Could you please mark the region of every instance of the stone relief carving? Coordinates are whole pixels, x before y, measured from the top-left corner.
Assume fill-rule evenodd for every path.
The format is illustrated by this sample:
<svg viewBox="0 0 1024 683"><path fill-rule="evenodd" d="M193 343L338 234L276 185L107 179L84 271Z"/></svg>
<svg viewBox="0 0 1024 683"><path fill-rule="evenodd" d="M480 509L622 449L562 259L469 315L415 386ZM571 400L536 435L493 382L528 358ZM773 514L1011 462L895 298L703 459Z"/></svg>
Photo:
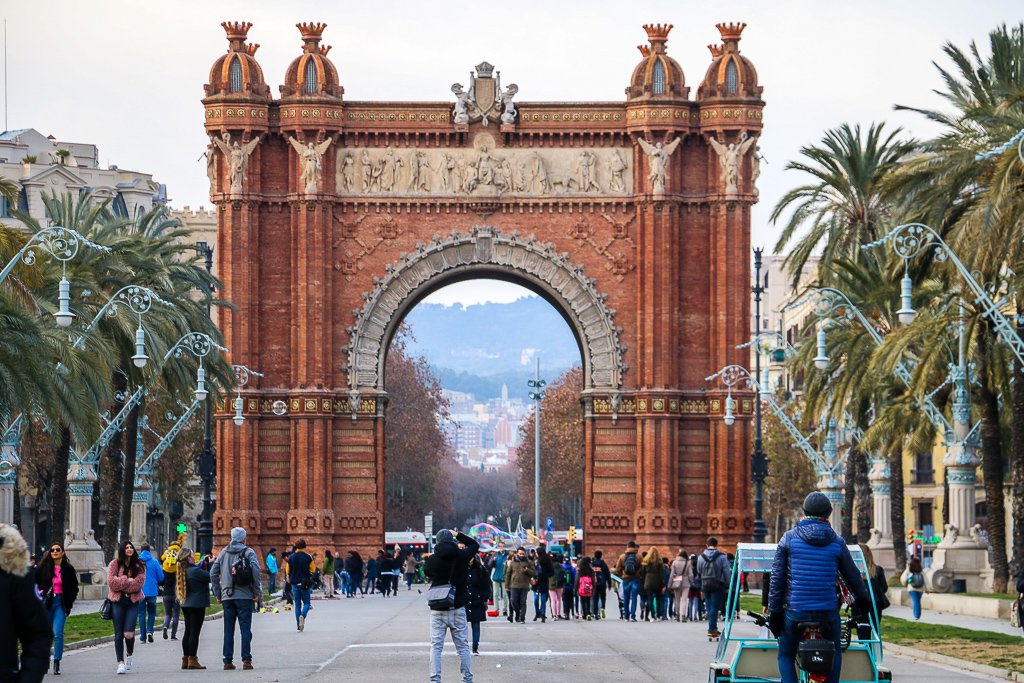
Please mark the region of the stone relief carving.
<svg viewBox="0 0 1024 683"><path fill-rule="evenodd" d="M494 72L494 66L485 61L475 66L475 72L470 72L469 88L467 93L462 84L456 83L450 88L457 98L452 115L453 124L466 124L472 121L481 120L485 127L491 119L500 119L503 124L514 124L517 112L512 100L519 90L517 84L510 84L504 93L501 89L500 72Z"/></svg>
<svg viewBox="0 0 1024 683"><path fill-rule="evenodd" d="M357 148L338 155L336 173L336 186L338 194L367 195L466 195L473 196L591 194L625 195L632 192L631 154L627 148L542 149L495 148L491 136L478 135L473 149L425 149Z"/></svg>
<svg viewBox="0 0 1024 683"><path fill-rule="evenodd" d="M735 194L739 192L740 174L740 165L745 154L756 141L757 137L746 137L745 131L741 136L741 144L731 143L727 146L721 143L717 139L710 137L709 142L717 154L722 171L722 179L725 185L725 194Z"/></svg>
<svg viewBox="0 0 1024 683"><path fill-rule="evenodd" d="M573 319L583 339L587 370L586 388L617 392L628 367L623 362L624 347L619 344L620 328L613 325L614 311L605 305L607 295L596 292L595 281L583 275L583 267L570 262L567 254L558 254L551 244L541 245L534 236L523 240L516 232L506 235L491 227L477 227L468 236L455 230L446 238L435 235L430 245L418 244L415 253L403 254L397 265L387 264L384 278L374 278L374 290L363 293L364 307L353 312L357 323L349 329L348 362L344 367L351 391L383 390L382 365L388 341L403 304L411 300L431 279L450 270L489 264L531 279L547 289L562 304Z"/></svg>
<svg viewBox="0 0 1024 683"><path fill-rule="evenodd" d="M316 145L311 142L304 145L293 137L289 136L288 140L299 156L301 163L301 173L300 177L304 186L305 194L317 194L322 178L322 157L333 140L329 138Z"/></svg>
<svg viewBox="0 0 1024 683"><path fill-rule="evenodd" d="M668 178L667 169L668 160L682 140L678 137L666 145L660 142L653 144L640 137L637 141L648 156L651 171L648 177L652 184L654 194L664 194L666 182Z"/></svg>
<svg viewBox="0 0 1024 683"><path fill-rule="evenodd" d="M242 192L248 163L249 157L261 139L258 136L244 145L240 145L237 140L231 145L229 133L225 132L222 140L215 137L211 140L222 152L227 163L230 182L231 192ZM208 172L211 182L211 194L215 188L215 175L212 171L212 153L208 159Z"/></svg>

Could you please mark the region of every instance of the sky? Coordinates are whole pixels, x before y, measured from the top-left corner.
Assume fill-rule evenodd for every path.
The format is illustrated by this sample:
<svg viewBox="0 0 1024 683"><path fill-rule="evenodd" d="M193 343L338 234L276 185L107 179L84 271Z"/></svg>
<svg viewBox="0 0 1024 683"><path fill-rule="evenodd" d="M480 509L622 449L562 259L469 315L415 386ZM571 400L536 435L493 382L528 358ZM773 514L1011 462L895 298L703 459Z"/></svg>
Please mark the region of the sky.
<svg viewBox="0 0 1024 683"><path fill-rule="evenodd" d="M1024 21L1024 4L1009 1L863 0L842 3L811 0L685 2L666 0L624 3L619 0L521 0L517 2L448 4L390 0L365 3L308 0L238 1L39 0L4 4L0 17L6 20L7 129L33 128L64 141L93 143L99 146L101 163L146 172L167 186L173 208L208 206L202 100L211 64L228 47L220 21L253 21L248 40L261 44L256 56L275 96L289 62L302 52L296 22L327 22L324 38L349 101L451 101L450 84L467 81L472 66L486 59L502 72L503 82L519 84L518 101L620 101L640 54L635 46L647 42L644 23L672 23L667 52L680 63L693 98L711 59L707 44L720 42L716 22L747 22L740 48L757 69L765 103L759 202L752 211L752 244L773 250L779 230L768 222L772 208L783 194L806 180L796 171L783 171L803 146L820 141L825 131L846 122L866 127L877 120L905 128L908 136L927 137L937 131L918 114L893 111L894 104L940 109L944 103L933 91L943 86L934 63L949 65L941 49L947 40L965 49L975 40L987 55L988 33L999 24ZM454 288L435 302L508 301L515 291L497 282Z"/></svg>

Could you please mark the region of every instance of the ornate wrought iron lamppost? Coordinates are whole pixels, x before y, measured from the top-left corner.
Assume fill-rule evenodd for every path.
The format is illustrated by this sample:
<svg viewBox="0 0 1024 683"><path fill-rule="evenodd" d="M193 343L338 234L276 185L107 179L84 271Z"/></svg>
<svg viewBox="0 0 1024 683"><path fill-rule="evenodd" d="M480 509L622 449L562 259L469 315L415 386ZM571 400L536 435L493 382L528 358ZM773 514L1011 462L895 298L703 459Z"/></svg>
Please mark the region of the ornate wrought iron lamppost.
<svg viewBox="0 0 1024 683"><path fill-rule="evenodd" d="M212 517L214 509L212 494L216 473L216 456L212 445L211 430L211 406L208 401L205 405L203 447L198 459L198 468L203 487L203 502L202 515L198 529L197 542L200 554L212 553L213 545L213 526ZM205 257L205 265L208 272L212 272L213 258L213 248L205 242L198 242L197 246L202 249ZM210 317L211 307L208 301L207 306L207 316Z"/></svg>
<svg viewBox="0 0 1024 683"><path fill-rule="evenodd" d="M768 475L767 459L763 450L761 398L768 389L767 382L762 382L755 405L755 437L754 448L751 458L751 477L754 484L754 520L753 539L755 543L765 543L767 530L763 515L763 492L764 482ZM763 249L755 248L755 282L752 288L755 302L755 337L760 334L762 294L766 291L768 274L766 272L763 284L761 279L762 257ZM761 355L759 351L755 353L755 377L761 378Z"/></svg>
<svg viewBox="0 0 1024 683"><path fill-rule="evenodd" d="M528 397L535 401L535 510L534 527L539 536L541 523L540 512L540 423L541 401L545 396L543 389L546 385L546 381L540 378L540 360L539 355L536 359L536 372L535 379L527 382L528 386L535 391L529 391Z"/></svg>

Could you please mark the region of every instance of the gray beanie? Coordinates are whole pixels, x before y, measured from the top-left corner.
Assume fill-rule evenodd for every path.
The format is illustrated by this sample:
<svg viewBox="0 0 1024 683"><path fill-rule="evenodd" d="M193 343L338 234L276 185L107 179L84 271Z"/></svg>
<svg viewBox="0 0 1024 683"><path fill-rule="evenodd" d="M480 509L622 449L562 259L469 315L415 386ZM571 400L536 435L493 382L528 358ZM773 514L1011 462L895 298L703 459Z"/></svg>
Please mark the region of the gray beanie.
<svg viewBox="0 0 1024 683"><path fill-rule="evenodd" d="M437 532L435 539L437 544L448 542L455 542L455 538L451 531L447 529L442 529Z"/></svg>
<svg viewBox="0 0 1024 683"><path fill-rule="evenodd" d="M246 532L244 528L240 527L234 527L231 531L231 541L243 542L246 537Z"/></svg>
<svg viewBox="0 0 1024 683"><path fill-rule="evenodd" d="M808 516L826 518L832 514L832 505L827 496L823 493L818 491L814 491L807 496L803 504L803 511Z"/></svg>

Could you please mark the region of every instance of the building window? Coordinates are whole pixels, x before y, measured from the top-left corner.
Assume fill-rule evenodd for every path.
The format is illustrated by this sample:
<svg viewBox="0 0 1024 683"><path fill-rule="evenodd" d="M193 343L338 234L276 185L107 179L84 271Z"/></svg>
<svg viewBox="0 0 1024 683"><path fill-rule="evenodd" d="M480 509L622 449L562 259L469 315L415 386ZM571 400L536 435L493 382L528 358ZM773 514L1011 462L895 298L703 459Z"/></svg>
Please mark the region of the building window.
<svg viewBox="0 0 1024 683"><path fill-rule="evenodd" d="M118 193L111 201L111 209L115 216L122 218L129 218L125 201L122 194Z"/></svg>
<svg viewBox="0 0 1024 683"><path fill-rule="evenodd" d="M10 218L10 209L8 200L4 197L0 197L0 218Z"/></svg>
<svg viewBox="0 0 1024 683"><path fill-rule="evenodd" d="M306 93L314 94L318 92L317 69L315 61L311 58L306 63L304 82Z"/></svg>
<svg viewBox="0 0 1024 683"><path fill-rule="evenodd" d="M727 66L726 73L726 92L729 94L735 94L738 89L738 72L734 61L730 61Z"/></svg>
<svg viewBox="0 0 1024 683"><path fill-rule="evenodd" d="M918 528L924 531L928 527L934 528L933 503L929 501L917 502L917 514L918 518L917 522Z"/></svg>
<svg viewBox="0 0 1024 683"><path fill-rule="evenodd" d="M934 471L932 463L932 453L929 451L916 455L915 463L915 467L912 473L912 480L914 485L930 485L934 484Z"/></svg>
<svg viewBox="0 0 1024 683"><path fill-rule="evenodd" d="M242 70L239 58L235 57L232 61L230 68L230 92L234 93L242 91L242 85L243 79L242 74Z"/></svg>
<svg viewBox="0 0 1024 683"><path fill-rule="evenodd" d="M652 92L655 94L665 94L665 75L663 66L661 60L656 60L653 67L652 76L653 83L652 86Z"/></svg>
<svg viewBox="0 0 1024 683"><path fill-rule="evenodd" d="M27 188L21 188L19 195L19 204L18 209L25 213L28 213L29 207L27 192Z"/></svg>

